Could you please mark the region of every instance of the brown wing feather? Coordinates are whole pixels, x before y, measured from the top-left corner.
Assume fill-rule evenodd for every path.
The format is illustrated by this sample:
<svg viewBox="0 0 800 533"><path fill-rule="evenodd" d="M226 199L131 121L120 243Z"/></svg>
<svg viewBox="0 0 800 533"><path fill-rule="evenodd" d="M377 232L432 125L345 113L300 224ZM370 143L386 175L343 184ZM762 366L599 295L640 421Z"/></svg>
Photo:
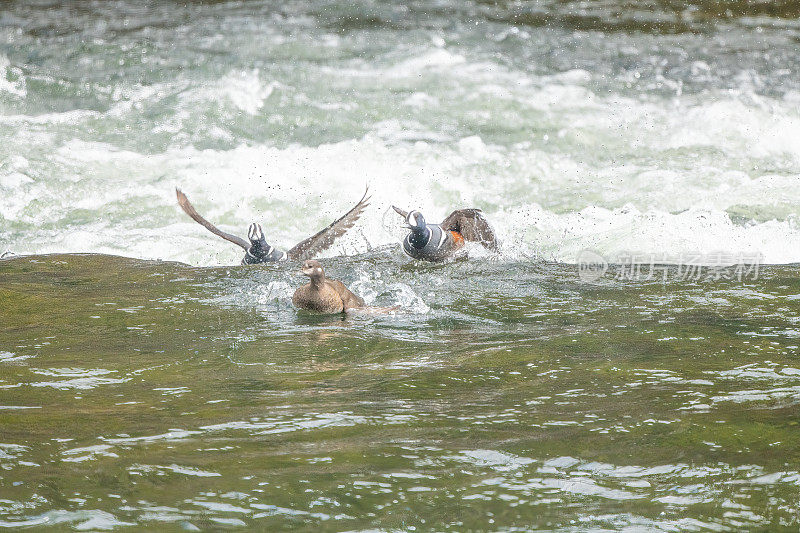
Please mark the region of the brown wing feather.
<svg viewBox="0 0 800 533"><path fill-rule="evenodd" d="M304 260L312 258L323 251L330 247L337 238L345 234L355 223L361 215L365 208L369 205L368 187L362 198L351 210L328 226L311 237L302 241L288 251L286 256L291 260Z"/></svg>
<svg viewBox="0 0 800 533"><path fill-rule="evenodd" d="M176 193L178 202L183 211L194 220L216 235L237 245L246 250L250 248L250 243L244 239L225 232L221 230L209 222L198 213L185 195L181 190L176 188Z"/></svg>
<svg viewBox="0 0 800 533"><path fill-rule="evenodd" d="M460 233L466 241L478 242L488 249L494 251L498 251L498 246L495 234L488 222L484 217L480 209L461 209L453 212L440 224L443 229Z"/></svg>

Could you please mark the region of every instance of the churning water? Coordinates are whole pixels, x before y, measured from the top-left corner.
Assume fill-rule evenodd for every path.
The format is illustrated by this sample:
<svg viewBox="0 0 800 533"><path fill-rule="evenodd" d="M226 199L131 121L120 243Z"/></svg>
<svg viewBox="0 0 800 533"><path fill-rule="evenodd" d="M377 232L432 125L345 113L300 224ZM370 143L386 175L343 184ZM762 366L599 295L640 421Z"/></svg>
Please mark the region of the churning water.
<svg viewBox="0 0 800 533"><path fill-rule="evenodd" d="M0 251L18 255L0 263L0 527L307 530L312 531L620 530L661 531L797 530L800 520L800 360L800 11L794 2L682 1L310 2L13 1L0 4ZM205 231L179 211L173 189L179 185L207 218L242 236L251 221L261 222L271 243L287 248L319 229L356 203L368 183L374 201L354 230L323 256L327 270L375 305L401 306L395 315L340 318L299 316L291 306L296 265L237 267L242 251ZM400 219L388 207L393 203L439 220L456 207L481 207L502 239L499 258L484 254L442 265L411 264L399 251ZM745 272L660 267L655 276L612 265L588 281L576 264L589 249L592 258L679 262L684 258L757 257Z"/></svg>

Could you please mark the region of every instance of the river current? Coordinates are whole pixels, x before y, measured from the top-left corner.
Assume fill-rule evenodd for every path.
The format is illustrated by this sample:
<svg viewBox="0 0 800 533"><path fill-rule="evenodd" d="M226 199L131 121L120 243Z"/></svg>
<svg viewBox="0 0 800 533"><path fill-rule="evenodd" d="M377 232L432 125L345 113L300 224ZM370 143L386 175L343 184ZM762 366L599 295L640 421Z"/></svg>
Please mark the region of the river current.
<svg viewBox="0 0 800 533"><path fill-rule="evenodd" d="M8 2L0 5L0 254L0 363L0 528L318 531L796 531L800 522L800 360L800 26L795 2L456 1L366 2L300 1ZM243 237L250 222L261 222L270 243L287 249L353 206L368 184L372 203L354 229L320 258L328 272L375 305L399 308L386 316L315 317L296 313L290 295L302 281L295 264L238 267L242 251L207 232L178 209L174 189L179 186L208 219ZM434 222L458 207L481 207L501 239L499 256L472 249L469 257L437 265L412 262L401 253L401 221L389 206L420 209Z"/></svg>

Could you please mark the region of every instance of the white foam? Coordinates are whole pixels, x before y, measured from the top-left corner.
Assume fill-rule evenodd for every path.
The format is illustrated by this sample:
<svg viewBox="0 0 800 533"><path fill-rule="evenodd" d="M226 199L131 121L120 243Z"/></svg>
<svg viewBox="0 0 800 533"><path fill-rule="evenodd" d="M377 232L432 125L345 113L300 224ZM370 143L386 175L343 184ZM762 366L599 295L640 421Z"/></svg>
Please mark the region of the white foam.
<svg viewBox="0 0 800 533"><path fill-rule="evenodd" d="M218 101L222 99L226 100L238 109L250 115L257 115L264 106L265 101L279 84L274 82L270 83L262 83L258 69L250 71L238 71L231 72L210 87L205 87L200 90L183 97L185 103L191 103L198 100Z"/></svg>
<svg viewBox="0 0 800 533"><path fill-rule="evenodd" d="M431 69L452 67L454 65L459 65L465 63L466 59L461 55L440 48L436 48L418 55L402 61L385 71L391 76L404 77L417 75L426 70Z"/></svg>
<svg viewBox="0 0 800 533"><path fill-rule="evenodd" d="M0 55L0 93L4 92L20 98L25 98L27 94L26 82L23 73L19 68L11 66L9 59L4 55Z"/></svg>
<svg viewBox="0 0 800 533"><path fill-rule="evenodd" d="M585 248L611 258L627 253L662 253L673 258L695 254L760 254L764 263L800 262L800 196L800 113L791 98L774 99L743 92L659 100L595 93L590 72L574 70L537 77L435 45L403 60L329 69L331 74L380 79L418 79L424 73L465 87L460 101L473 115L500 128L526 127L524 122L509 126L483 107L507 106L542 121L533 124L549 131L518 143L495 144L469 130L429 121L413 113L441 113L451 97L438 82L414 84L415 90L398 103L411 114L380 116L351 139L328 143L279 147L248 141L232 148L196 149L192 141L200 116L216 105L227 122L266 114L266 103L276 89L293 93L295 105L309 105L319 99L271 79L267 71L231 69L209 82L178 81L147 87L136 85L115 89L114 104L106 114L117 120L169 95L177 96L174 112L153 126L155 133L174 133L174 147L152 155L119 149L106 142L81 140L61 141L45 132L61 123L81 127L104 113L78 110L34 116L16 115L0 117L0 122L27 133L30 123L42 127L27 140L50 151L45 168L27 163L28 155L0 160L0 190L0 214L16 228L0 227L0 240L15 253L98 252L202 264L238 264L242 250L213 236L185 216L176 205L173 186L181 186L202 214L225 230L242 235L253 220L263 224L269 243L286 249L317 231L353 205L369 182L374 200L357 227L325 255L351 254L398 241L403 231L388 205L421 209L430 221L439 221L456 207L481 207L501 238L503 257L513 260L533 256L573 263ZM236 139L223 125L203 122L215 137L231 144ZM358 109L354 102L324 102L328 111Z"/></svg>
<svg viewBox="0 0 800 533"><path fill-rule="evenodd" d="M211 235L183 214L175 203L173 187L159 179L166 172L182 187L201 213L227 231L242 234L251 221L262 222L271 244L289 248L354 205L367 182L371 185L372 205L350 237L334 247L333 254L355 252L398 241L398 233L384 230L385 208L391 204L421 209L432 222L444 217L453 206L482 206L505 244L503 252L510 257L533 253L561 261L574 262L580 251L589 248L609 256L626 252L683 254L720 252L762 254L765 263L800 262L800 231L794 218L736 225L723 209L749 201L759 204L771 196L789 202L800 176L765 175L753 180L734 175L727 177L712 202L699 197L678 199L671 188L659 192L638 180L684 181L682 175L644 172L621 177L636 187L646 187L639 195L620 189L615 196L636 198L645 206L661 203L662 196L667 207L687 209L676 213L653 207L642 209L631 203L614 208L592 206L565 212L556 212L530 200L547 193L548 184L531 181L540 170L550 174L549 180L566 180L562 194L568 196L583 185L589 197L608 197L603 183L572 182L581 165L556 158L528 170L528 176L501 174L492 185L486 183L474 165L511 157L525 160L543 156L489 146L476 136L463 139L452 148L422 144L390 146L368 135L365 139L311 147L295 146L283 149L245 145L229 151L182 149L148 157L99 143L71 142L58 152L65 165L94 179L95 188L65 176L60 183L26 183L19 195L3 200L5 216L36 226L52 220L67 219L75 207L95 212L97 220L77 225L64 224L60 232L33 230L8 246L17 253L100 252L210 264L238 262L241 251ZM108 218L119 220L109 232ZM151 216L156 209L162 209L162 217ZM388 224L401 223L389 214ZM700 199L707 207L691 205Z"/></svg>

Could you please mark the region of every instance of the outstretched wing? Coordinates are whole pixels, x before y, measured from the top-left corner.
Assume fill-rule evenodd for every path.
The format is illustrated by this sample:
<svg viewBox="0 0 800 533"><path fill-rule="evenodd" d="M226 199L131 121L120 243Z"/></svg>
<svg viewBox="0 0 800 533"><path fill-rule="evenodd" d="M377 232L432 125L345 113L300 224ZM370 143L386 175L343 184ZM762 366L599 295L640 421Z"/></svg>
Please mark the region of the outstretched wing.
<svg viewBox="0 0 800 533"><path fill-rule="evenodd" d="M311 237L302 241L288 251L286 256L291 260L304 260L312 258L330 247L337 238L345 234L355 223L361 215L365 208L369 205L368 188L367 188L362 198L351 210L328 226Z"/></svg>
<svg viewBox="0 0 800 533"><path fill-rule="evenodd" d="M488 222L484 217L480 209L461 209L453 212L440 224L443 229L460 233L466 241L478 242L488 249L494 251L498 251L498 243L494 232Z"/></svg>
<svg viewBox="0 0 800 533"><path fill-rule="evenodd" d="M409 213L395 206L391 206L394 210L396 212L405 219L407 219Z"/></svg>
<svg viewBox="0 0 800 533"><path fill-rule="evenodd" d="M178 202L183 211L194 220L216 235L237 245L246 250L250 248L250 243L244 239L222 231L202 217L195 209L186 196L181 190L176 188L176 193Z"/></svg>

